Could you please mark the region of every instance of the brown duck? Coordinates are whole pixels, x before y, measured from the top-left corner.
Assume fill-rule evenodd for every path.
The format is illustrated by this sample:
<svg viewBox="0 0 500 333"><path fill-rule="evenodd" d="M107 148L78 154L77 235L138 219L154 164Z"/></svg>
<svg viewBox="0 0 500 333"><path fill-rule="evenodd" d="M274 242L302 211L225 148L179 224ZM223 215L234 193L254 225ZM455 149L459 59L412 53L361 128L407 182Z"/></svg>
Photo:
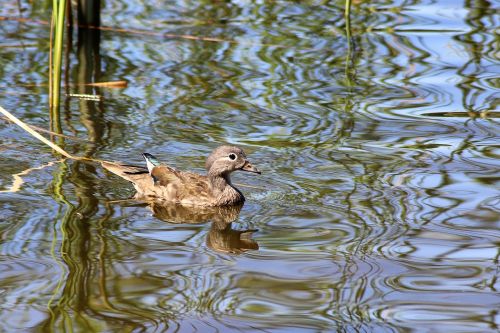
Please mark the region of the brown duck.
<svg viewBox="0 0 500 333"><path fill-rule="evenodd" d="M153 155L146 153L142 154L146 161L146 167L134 166L114 163L102 162L103 167L117 175L133 183L137 193L135 199L151 199L178 203L184 205L209 206L223 206L241 204L245 199L242 193L231 183L230 174L234 171L241 170L260 174L261 172L248 161L242 149L234 146L219 146L208 156L205 165L208 174L202 175L190 172L179 171L172 167L160 163Z"/></svg>

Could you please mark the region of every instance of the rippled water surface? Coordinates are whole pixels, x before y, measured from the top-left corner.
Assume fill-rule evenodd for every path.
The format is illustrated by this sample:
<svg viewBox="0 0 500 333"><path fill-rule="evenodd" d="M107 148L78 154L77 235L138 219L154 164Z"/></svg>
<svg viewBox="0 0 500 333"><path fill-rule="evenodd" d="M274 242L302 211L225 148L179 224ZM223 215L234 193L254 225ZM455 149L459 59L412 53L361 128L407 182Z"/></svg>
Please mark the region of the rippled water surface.
<svg viewBox="0 0 500 333"><path fill-rule="evenodd" d="M142 164L141 153L147 151L177 168L203 172L204 159L213 148L222 143L239 145L263 172L261 176L239 173L233 179L248 198L243 207L207 211L150 205L128 200L133 194L133 186L101 168L99 164L65 160L13 124L1 121L0 190L0 332L240 332L316 332L320 331L377 332L491 332L499 330L500 169L498 51L498 3L491 1L413 1L353 1L350 30L346 30L343 1L231 1L103 2L101 18L105 31L73 29L63 68L64 93L59 118L50 117L48 102L48 70L50 2L5 1L0 10L0 105L32 125L61 132L68 137L52 139L70 153L91 158ZM83 83L127 80L127 88L90 87ZM82 99L68 94L100 95L100 101Z"/></svg>

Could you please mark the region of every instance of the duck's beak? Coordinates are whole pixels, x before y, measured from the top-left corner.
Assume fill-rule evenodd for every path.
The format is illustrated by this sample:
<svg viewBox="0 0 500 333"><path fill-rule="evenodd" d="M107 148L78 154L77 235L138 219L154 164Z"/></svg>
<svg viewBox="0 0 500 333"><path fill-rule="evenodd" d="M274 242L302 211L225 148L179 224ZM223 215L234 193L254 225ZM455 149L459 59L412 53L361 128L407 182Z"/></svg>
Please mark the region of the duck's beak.
<svg viewBox="0 0 500 333"><path fill-rule="evenodd" d="M247 160L246 159L245 163L240 170L254 173L261 174L261 171L259 170L255 167Z"/></svg>

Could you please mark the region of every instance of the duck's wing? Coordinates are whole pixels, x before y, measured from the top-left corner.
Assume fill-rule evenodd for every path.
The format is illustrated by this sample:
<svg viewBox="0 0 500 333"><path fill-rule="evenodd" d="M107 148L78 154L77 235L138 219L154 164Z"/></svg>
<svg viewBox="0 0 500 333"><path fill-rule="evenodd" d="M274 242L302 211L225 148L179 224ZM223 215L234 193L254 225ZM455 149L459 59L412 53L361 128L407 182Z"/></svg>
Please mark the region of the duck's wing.
<svg viewBox="0 0 500 333"><path fill-rule="evenodd" d="M144 157L153 182L153 187L148 189L145 194L161 198L165 200L184 204L195 205L211 205L214 200L209 186L208 179L204 176L190 172L184 172L159 162L152 154L144 153Z"/></svg>
<svg viewBox="0 0 500 333"><path fill-rule="evenodd" d="M143 153L143 156L146 162L146 166L155 186L163 186L165 187L174 184L181 184L185 181L182 176L182 172L181 172L174 168L164 164L160 163L158 159L151 154L147 153Z"/></svg>
<svg viewBox="0 0 500 333"><path fill-rule="evenodd" d="M171 167L164 165L154 167L151 171L151 176L154 182L154 190L157 196L172 201L185 204L208 205L212 199L208 181L206 177L201 175L189 172L183 172Z"/></svg>
<svg viewBox="0 0 500 333"><path fill-rule="evenodd" d="M176 169L165 164L160 163L156 157L148 153L144 153L143 156L146 162L147 169L153 180L155 186L160 186L165 187L173 185L187 187L195 187L202 191L208 184L206 177L201 175L189 172L183 172Z"/></svg>
<svg viewBox="0 0 500 333"><path fill-rule="evenodd" d="M153 180L155 185L163 186L167 186L171 184L182 183L183 181L182 173L176 169L172 167L165 165L160 165L154 167L150 169L150 175Z"/></svg>

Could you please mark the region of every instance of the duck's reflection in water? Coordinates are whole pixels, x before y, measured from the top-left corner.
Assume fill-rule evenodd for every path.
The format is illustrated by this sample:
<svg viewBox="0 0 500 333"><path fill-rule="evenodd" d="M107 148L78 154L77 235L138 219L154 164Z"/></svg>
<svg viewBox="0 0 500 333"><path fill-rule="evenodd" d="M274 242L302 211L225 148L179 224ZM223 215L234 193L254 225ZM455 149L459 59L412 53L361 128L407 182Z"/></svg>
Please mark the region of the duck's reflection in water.
<svg viewBox="0 0 500 333"><path fill-rule="evenodd" d="M211 227L206 240L207 247L219 252L239 254L251 250L255 250L259 249L258 243L251 238L253 233L258 229L236 230L232 228L232 224L238 217L243 205L220 207L193 207L171 204L160 202L150 202L149 207L153 213L153 216L161 220L171 223L201 223L211 221Z"/></svg>

